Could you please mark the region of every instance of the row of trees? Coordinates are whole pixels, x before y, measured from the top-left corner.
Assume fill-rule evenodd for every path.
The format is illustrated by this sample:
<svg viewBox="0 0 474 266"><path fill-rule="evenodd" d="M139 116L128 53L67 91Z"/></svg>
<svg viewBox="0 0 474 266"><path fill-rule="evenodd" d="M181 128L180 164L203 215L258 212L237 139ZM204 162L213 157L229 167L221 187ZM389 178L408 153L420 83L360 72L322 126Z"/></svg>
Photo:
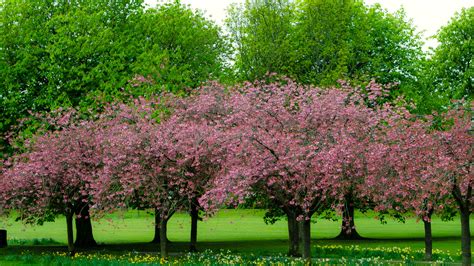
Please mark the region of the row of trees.
<svg viewBox="0 0 474 266"><path fill-rule="evenodd" d="M322 89L299 85L291 80L282 80L276 83L256 82L227 90L214 83L187 98L164 95L156 100L137 100L131 105L119 104L107 106L102 114L91 120L81 120L72 109L55 117L46 117L57 129L38 136L26 144L29 151L11 158L2 171L0 205L2 212L15 210L21 220L30 223L42 223L60 215L66 215L69 250L74 251L72 224L74 216L80 218L88 208L99 219L103 214L124 208L153 209L158 215L161 255L168 257L167 222L177 210L188 210L192 216L191 249L196 249L197 224L199 211L204 210L210 215L221 207L253 201L271 210L277 210L287 217L289 232L289 254L297 256L301 247L305 258L310 258L310 219L332 210L342 210L356 201L384 214L416 216L424 221L427 245L426 252L427 259L431 258L431 216L435 213L445 216L460 213L462 229L462 249L463 263L470 266L471 258L469 218L473 208L472 143L471 106L460 105L438 118L413 116L404 107L384 102L390 90L373 82L364 89L353 88L341 82L342 89ZM353 216L346 217L347 230L351 230Z"/></svg>
<svg viewBox="0 0 474 266"><path fill-rule="evenodd" d="M38 125L32 121L27 125L18 126L18 120L31 117L30 112L47 112L59 108L74 107L81 111L102 106L113 99L127 100L129 96L145 96L162 91L169 91L185 94L205 81L217 79L229 84L262 78L269 71L291 77L301 83L326 86L335 85L338 78L366 84L373 78L380 83L398 83L401 89L396 94L402 93L415 101L419 112L428 113L432 110L445 108L451 99L472 98L472 63L473 45L472 41L474 8L467 9L456 15L449 24L441 29L438 35L440 46L429 56L421 51L422 42L416 30L402 11L391 14L379 6L368 7L361 1L297 0L248 0L243 5L230 8L226 25L227 35L213 22L205 18L201 12L193 10L177 1L146 9L143 0L129 0L118 3L107 1L51 1L1 0L0 5L0 133L0 153L5 157L13 152L7 141L10 135L23 134L27 139ZM139 76L148 81L148 86L134 86Z"/></svg>

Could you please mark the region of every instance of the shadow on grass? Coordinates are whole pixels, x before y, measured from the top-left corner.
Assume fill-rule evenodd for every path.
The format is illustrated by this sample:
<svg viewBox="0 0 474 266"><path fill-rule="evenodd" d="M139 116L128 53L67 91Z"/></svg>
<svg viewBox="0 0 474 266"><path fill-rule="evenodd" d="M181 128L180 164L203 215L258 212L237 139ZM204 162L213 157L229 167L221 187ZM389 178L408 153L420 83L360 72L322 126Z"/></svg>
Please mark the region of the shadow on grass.
<svg viewBox="0 0 474 266"><path fill-rule="evenodd" d="M264 255L268 255L280 253L285 253L287 248L287 240L255 240L253 241L230 241L208 242L198 242L198 251L211 250L230 250L236 252L251 253ZM122 253L126 252L139 253L159 253L160 249L160 245L159 244L144 242L146 243L129 243L107 244L100 244L95 247L87 248L77 248L77 252L92 253ZM67 245L11 245L7 247L0 249L0 255L8 255L26 253L34 255L59 252L67 252ZM177 255L187 253L189 249L189 242L173 242L169 244L169 251Z"/></svg>
<svg viewBox="0 0 474 266"><path fill-rule="evenodd" d="M230 250L234 252L245 253L249 253L261 255L269 255L284 254L287 252L288 244L287 240L251 240L247 241L227 241L205 242L198 242L198 251L208 250ZM134 243L100 244L95 247L87 248L78 248L77 252L124 253L122 252L143 253L159 253L160 249L160 244L146 242L144 243ZM343 240L332 238L334 239L312 239L312 245L357 245L364 246L370 244L377 244L386 245L389 243L394 245L401 244L418 243L424 240L423 238L400 238L384 239L366 238L359 240ZM6 248L0 248L0 255L27 253L32 254L39 254L59 252L67 252L67 246L56 243L52 243L49 245L11 245ZM189 242L173 242L169 244L169 251L177 255L187 253L189 248ZM458 237L436 237L432 241L439 241L458 240Z"/></svg>
<svg viewBox="0 0 474 266"><path fill-rule="evenodd" d="M363 242L361 243L370 242L374 242L378 241L383 242L397 242L424 241L424 237L395 237L375 238L363 237L359 239L353 240L338 239L337 237L335 238L313 239L313 241L334 241L344 243L348 243L352 242L356 243ZM433 241L441 241L456 240L460 240L460 237L452 236L445 236L441 237L433 237Z"/></svg>

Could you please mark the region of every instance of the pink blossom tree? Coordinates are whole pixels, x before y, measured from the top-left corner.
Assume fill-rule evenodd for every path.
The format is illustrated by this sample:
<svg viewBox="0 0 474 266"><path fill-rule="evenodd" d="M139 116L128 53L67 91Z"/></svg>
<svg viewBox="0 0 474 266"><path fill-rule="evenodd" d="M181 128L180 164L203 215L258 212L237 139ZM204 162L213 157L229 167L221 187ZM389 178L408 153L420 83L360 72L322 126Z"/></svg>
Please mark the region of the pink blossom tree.
<svg viewBox="0 0 474 266"><path fill-rule="evenodd" d="M446 186L441 187L440 193L445 194L450 193L459 209L461 221L461 239L462 261L462 265L471 265L472 261L471 248L470 223L470 215L474 209L473 201L474 201L473 189L474 185L473 162L473 154L474 140L472 120L473 111L471 102L471 107L463 107L453 108L444 115L444 120L451 124L447 130L437 132L436 136L436 146L441 148L441 153L433 168L433 172Z"/></svg>
<svg viewBox="0 0 474 266"><path fill-rule="evenodd" d="M368 108L360 107L353 112L347 115L345 123L330 129L332 140L331 145L327 145L328 155L323 159L327 160L326 164L330 166L326 171L335 175L339 174L344 185L340 193L344 193L344 202L341 203L342 207L342 220L341 233L335 238L343 240L353 240L362 238L356 230L355 221L355 207L365 210L373 206L371 199L365 192L365 188L367 184L366 179L371 162L369 159L375 150L374 141L379 133L379 129L384 121L388 118L392 116L395 109L392 105L387 103L388 96L389 98L391 85L387 85L383 86L372 81L364 88L353 88L347 83L343 81L339 81L342 88L354 94L349 101L355 101L358 105L362 104Z"/></svg>
<svg viewBox="0 0 474 266"><path fill-rule="evenodd" d="M84 208L88 208L91 198L89 192L92 178L100 167L100 151L95 144L95 140L93 136L93 129L90 123L85 122L76 126L72 126L58 131L49 132L41 136L37 136L26 145L26 152L11 158L3 174L2 186L4 191L1 202L3 209L13 209L17 211L20 219L27 223L38 224L53 220L58 215L66 215L68 247L70 254L74 254L73 231L73 216L80 216ZM59 121L66 123L69 118L69 113Z"/></svg>
<svg viewBox="0 0 474 266"><path fill-rule="evenodd" d="M434 136L431 132L432 123L430 119L421 120L405 111L400 116L388 122L387 126L383 128L378 136L379 142L370 160L373 160L372 167L369 171L366 188L370 191L371 196L376 205L376 210L399 217L403 215L409 216L414 215L423 221L425 233L425 260L432 260L432 242L431 217L435 212L442 213L450 200L448 193L439 193L440 190L445 184L433 174L433 165L440 155L434 141Z"/></svg>
<svg viewBox="0 0 474 266"><path fill-rule="evenodd" d="M232 112L224 122L232 126L227 131L227 155L220 176L215 182L215 187L200 200L209 210L229 201L242 202L257 191L266 195L275 205L280 207L288 218L290 244L289 253L295 255L298 251L298 220L302 225L303 237L303 257L310 258L310 219L313 214L329 206L340 209L346 195L353 185L351 177L356 178L363 175L362 161L348 148L352 145L351 140L358 139L357 131L369 130L378 123L376 113L362 103L362 99L352 91L333 89L324 90L300 86L287 79L286 84L247 84L240 94L233 94L231 98ZM361 143L359 149L365 149ZM341 158L340 152L346 152Z"/></svg>
<svg viewBox="0 0 474 266"><path fill-rule="evenodd" d="M461 212L461 223L463 230L469 227L469 223L465 221L472 209L471 203L472 199L472 176L470 172L472 167L472 138L471 127L468 112L450 110L443 119L454 124L446 131L437 131L433 129L433 121L431 117L418 118L405 111L397 118L390 121L379 136L380 143L370 159L374 161L369 172L368 183L366 188L370 188L373 200L378 204L376 210L401 214L413 213L423 221L425 232L425 258L429 261L432 257L432 244L431 217L433 213L443 214L452 213L452 209L458 207ZM469 243L466 239L470 239L469 233L463 232L462 242L463 252L463 260L465 260Z"/></svg>
<svg viewBox="0 0 474 266"><path fill-rule="evenodd" d="M140 207L147 207L151 206L159 212L160 220L161 256L167 257L168 244L167 239L167 223L176 210L189 209L192 218L191 239L190 250L196 250L198 212L200 207L197 200L206 190L219 167L219 157L214 155L218 142L215 127L215 120L221 117L218 98L224 94L220 93L216 89L211 93L203 93L184 99L173 98L170 108L172 113L165 117L161 117L160 124L152 117L153 111L153 103L144 101L137 104L135 109L121 107L119 115L100 128L105 129L101 138L107 148L104 169L95 185L96 197L96 209L112 211L118 207L125 207L130 206L129 202L139 202ZM169 103L162 102L165 106Z"/></svg>
<svg viewBox="0 0 474 266"><path fill-rule="evenodd" d="M175 164L169 171L180 177L185 184L186 189L180 188L180 195L188 200L188 207L191 217L190 251L196 251L197 235L197 224L201 207L198 199L211 188L212 182L218 174L226 152L222 144L224 131L223 122L229 111L226 105L228 96L223 87L216 83L212 83L207 86L201 88L199 92L192 96L177 102L173 107L173 115L160 124L160 131L165 141L161 147L167 153L166 158Z"/></svg>
<svg viewBox="0 0 474 266"><path fill-rule="evenodd" d="M161 246L166 250L168 245L166 224L171 216L182 203L182 200L169 185L170 181L165 169L172 166L165 163L166 160L160 146L155 144L161 142L161 134L158 129L153 105L160 103L139 98L131 105L122 104L111 106L96 123L98 128L97 140L104 149L103 167L98 174L98 178L92 185L94 204L92 209L99 218L105 213L127 208L151 208L155 210L158 224ZM150 191L153 187L155 191Z"/></svg>

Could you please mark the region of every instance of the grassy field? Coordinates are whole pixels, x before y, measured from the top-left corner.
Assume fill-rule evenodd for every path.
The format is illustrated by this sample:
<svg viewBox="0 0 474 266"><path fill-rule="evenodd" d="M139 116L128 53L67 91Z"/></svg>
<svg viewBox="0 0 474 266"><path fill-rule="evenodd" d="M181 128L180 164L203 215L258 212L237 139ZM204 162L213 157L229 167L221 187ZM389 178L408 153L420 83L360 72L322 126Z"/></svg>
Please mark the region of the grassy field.
<svg viewBox="0 0 474 266"><path fill-rule="evenodd" d="M262 218L265 211L259 210L222 210L216 216L199 223L198 238L200 250L210 249L215 250L223 249L242 254L254 254L269 255L287 252L287 225L285 220L279 221L273 225L266 225ZM409 247L415 249L423 249L423 224L413 219L408 220L405 224L390 220L386 224L382 224L371 215L356 213L356 226L361 235L370 239L361 241L339 241L331 239L338 235L340 228L340 221L317 220L312 226L313 245L328 246L340 245L345 246L358 245L364 248L389 247ZM132 251L158 251L158 246L146 243L152 240L153 234L153 216L143 211L130 211L125 213L112 215L100 221L93 221L94 235L100 246L96 249L113 252ZM0 227L7 229L10 247L0 250L0 254L18 254L25 250L35 253L47 252L53 250L64 251L66 240L66 224L64 218L58 218L55 222L36 227L26 226L12 220L3 221ZM447 223L435 218L432 225L434 240L433 247L451 254L456 258L460 248L460 222L456 219ZM190 220L188 215L184 213L177 213L169 222L169 238L173 243L170 248L174 254L185 252L189 236ZM35 240L38 245L32 245Z"/></svg>

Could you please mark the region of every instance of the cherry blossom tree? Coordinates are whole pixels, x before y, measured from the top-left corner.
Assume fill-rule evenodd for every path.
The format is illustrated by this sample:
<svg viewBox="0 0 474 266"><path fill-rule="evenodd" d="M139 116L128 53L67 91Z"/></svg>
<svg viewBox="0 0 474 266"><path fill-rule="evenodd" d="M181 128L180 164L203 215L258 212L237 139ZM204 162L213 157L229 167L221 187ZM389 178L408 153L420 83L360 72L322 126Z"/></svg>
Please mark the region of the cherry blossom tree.
<svg viewBox="0 0 474 266"><path fill-rule="evenodd" d="M383 128L378 136L380 142L369 160L373 160L372 167L369 171L366 188L370 191L371 197L377 206L375 209L383 213L388 213L397 217L414 215L423 221L425 233L425 260L432 260L432 244L431 217L435 212L442 213L450 199L446 193L439 193L440 188L445 185L440 179L433 175L433 166L439 155L439 150L435 145L431 119L418 119L404 110L396 119L389 120L387 126Z"/></svg>
<svg viewBox="0 0 474 266"><path fill-rule="evenodd" d="M345 89L320 89L300 86L290 80L286 80L284 84L247 84L240 94L233 94L231 98L232 112L224 122L233 126L227 131L227 155L220 176L215 182L215 187L201 199L201 203L208 209L216 208L221 204L228 202L242 202L256 191L264 194L287 215L289 226L289 254L296 254L298 250L298 222L302 224L303 254L305 258L310 258L310 219L313 214L330 206L340 209L346 195L353 185L350 177L356 178L363 175L362 160L348 148L352 145L351 140L362 138L356 131L368 131L378 123L376 112L365 105L362 98L351 90ZM361 143L359 149L365 149ZM346 153L341 158L341 151Z"/></svg>
<svg viewBox="0 0 474 266"><path fill-rule="evenodd" d="M389 117L393 115L394 107L387 101L390 96L391 84L383 86L372 81L364 88L352 88L346 81L339 81L339 83L344 89L356 94L352 100L357 102L357 104L364 104L369 109L361 108L359 112L347 117L347 121L338 127L331 128L332 142L328 149L332 151L325 159L328 160L327 164L331 166L327 171L332 171L333 174L340 174L344 182L345 186L343 189L345 195L342 210L342 220L341 233L335 238L343 240L353 240L362 238L356 230L354 213L356 207L361 208L365 210L373 206L370 196L364 193L367 182L368 168L371 162L369 159L374 150L374 141L377 137L382 122Z"/></svg>
<svg viewBox="0 0 474 266"><path fill-rule="evenodd" d="M99 218L105 213L127 208L152 208L157 212L160 232L160 246L167 248L167 222L176 209L171 204L179 205L180 199L176 197L174 191L168 187L168 177L164 170L168 165L164 164L165 159L163 153L155 143L161 141L156 119L153 115L154 111L153 105L160 103L143 99L137 99L132 105L120 104L110 107L96 123L100 129L97 135L97 140L100 146L104 147L104 165L92 187L94 198L93 210ZM151 187L156 187L155 191L150 191Z"/></svg>
<svg viewBox="0 0 474 266"><path fill-rule="evenodd" d="M191 241L190 250L196 250L198 213L200 208L198 199L205 191L210 182L219 168L220 157L214 155L218 142L215 129L215 120L221 116L217 100L223 93L202 93L185 99L173 98L170 105L171 114L160 118L159 124L153 116L153 102L142 101L135 104L135 109L124 106L120 107L120 111L117 117L107 122L101 138L104 142L103 146L107 147L104 169L95 185L96 197L96 209L103 211L112 211L119 207L127 207L138 201L138 207L152 207L159 212L160 220L161 256L167 257L168 244L167 239L167 223L176 210L189 209L192 218ZM160 103L167 105L170 101Z"/></svg>
<svg viewBox="0 0 474 266"><path fill-rule="evenodd" d="M474 140L472 120L472 114L473 110L471 101L471 107L459 107L449 110L444 116L445 121L452 124L447 130L437 132L436 137L436 146L441 148L441 153L432 170L436 175L446 186L441 187L440 193L445 194L450 193L454 199L460 212L461 222L461 239L462 261L462 265L471 265L472 260L471 249L470 222L470 215L474 209L473 201L474 201L473 189L474 185L473 162L473 154Z"/></svg>
<svg viewBox="0 0 474 266"><path fill-rule="evenodd" d="M27 223L38 224L53 220L58 215L66 215L68 247L70 253L74 254L73 231L73 217L81 215L83 209L88 207L91 202L89 191L92 178L100 167L100 159L101 153L95 144L93 126L89 123L85 122L75 126L71 126L58 131L49 132L41 136L37 136L26 145L26 152L13 157L7 164L3 174L3 182L2 207L6 209L13 209L17 211L20 219ZM70 117L70 112L58 120L62 123L67 123Z"/></svg>
<svg viewBox="0 0 474 266"><path fill-rule="evenodd" d="M470 131L472 127L468 111L452 110L442 116L442 120L452 123L447 130L435 131L434 126L434 121L431 116L423 117L416 117L410 114L405 110L396 118L388 121L387 125L378 136L380 141L370 159L374 161L369 171L368 184L365 188L370 188L373 200L378 205L376 209L383 212L395 213L399 215L413 213L423 221L425 232L425 258L429 261L432 257L432 244L431 217L434 212L443 215L452 215L452 210L457 206L461 213L461 224L463 229L469 228L468 218L472 208L472 176L471 172L472 164L472 135ZM463 252L463 260L468 261L466 254L470 254L469 240L471 236L463 230L462 242Z"/></svg>
<svg viewBox="0 0 474 266"><path fill-rule="evenodd" d="M225 152L222 144L224 127L222 121L227 115L229 111L226 105L228 96L223 87L216 83L212 83L202 88L197 94L177 102L174 107L172 116L160 124L161 133L165 142L162 146L168 160L174 163L174 167L168 170L172 171L187 183L186 189L180 188L180 194L188 200L188 207L191 217L190 251L196 251L197 233L197 224L201 207L198 200L211 186L219 171Z"/></svg>

